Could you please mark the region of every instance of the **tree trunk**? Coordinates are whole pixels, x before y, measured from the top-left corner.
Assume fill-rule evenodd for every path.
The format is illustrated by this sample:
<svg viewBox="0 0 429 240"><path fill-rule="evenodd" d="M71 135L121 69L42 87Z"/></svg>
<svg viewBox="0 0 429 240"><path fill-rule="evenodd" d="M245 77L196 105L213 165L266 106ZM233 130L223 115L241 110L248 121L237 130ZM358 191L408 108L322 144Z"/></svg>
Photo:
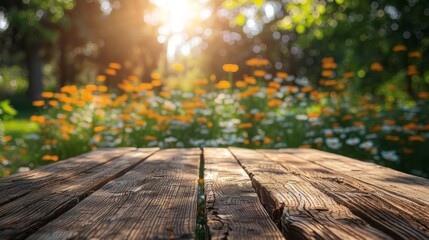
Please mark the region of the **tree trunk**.
<svg viewBox="0 0 429 240"><path fill-rule="evenodd" d="M62 35L59 42L60 46L60 51L59 76L59 87L62 87L71 82L70 80L69 71L69 65L67 61L67 41L66 36L68 35L64 32L62 32Z"/></svg>
<svg viewBox="0 0 429 240"><path fill-rule="evenodd" d="M31 45L30 44L26 46L26 53L29 84L29 87L27 93L31 98L32 100L36 100L41 99L41 94L43 90L43 85L42 80L43 76L42 69L42 64L40 55L39 51L40 47L37 44Z"/></svg>

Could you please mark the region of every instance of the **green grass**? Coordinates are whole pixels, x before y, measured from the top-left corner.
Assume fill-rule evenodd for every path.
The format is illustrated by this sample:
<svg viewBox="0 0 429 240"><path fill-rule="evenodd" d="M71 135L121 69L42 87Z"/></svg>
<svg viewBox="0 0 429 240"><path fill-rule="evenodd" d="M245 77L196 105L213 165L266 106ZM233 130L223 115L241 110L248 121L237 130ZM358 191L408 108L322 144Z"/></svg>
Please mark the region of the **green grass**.
<svg viewBox="0 0 429 240"><path fill-rule="evenodd" d="M27 119L12 119L14 120L10 120L3 122L4 127L5 131L5 135L11 135L14 137L19 137L19 138L23 137L28 134L37 132L41 131L37 123L32 122Z"/></svg>

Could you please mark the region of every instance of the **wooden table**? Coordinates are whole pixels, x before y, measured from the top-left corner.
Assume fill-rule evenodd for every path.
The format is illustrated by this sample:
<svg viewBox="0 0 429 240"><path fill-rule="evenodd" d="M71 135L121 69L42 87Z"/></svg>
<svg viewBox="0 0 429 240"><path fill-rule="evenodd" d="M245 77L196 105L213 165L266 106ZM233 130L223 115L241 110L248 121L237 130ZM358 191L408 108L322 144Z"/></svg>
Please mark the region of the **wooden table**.
<svg viewBox="0 0 429 240"><path fill-rule="evenodd" d="M98 149L80 156L0 179L0 239L173 239L192 239L196 237L199 169L204 166L204 181L206 236L213 239L326 239L429 239L429 180L402 173L372 164L321 151L304 149L256 150L236 148L168 149L161 150L154 148L139 149L131 148Z"/></svg>

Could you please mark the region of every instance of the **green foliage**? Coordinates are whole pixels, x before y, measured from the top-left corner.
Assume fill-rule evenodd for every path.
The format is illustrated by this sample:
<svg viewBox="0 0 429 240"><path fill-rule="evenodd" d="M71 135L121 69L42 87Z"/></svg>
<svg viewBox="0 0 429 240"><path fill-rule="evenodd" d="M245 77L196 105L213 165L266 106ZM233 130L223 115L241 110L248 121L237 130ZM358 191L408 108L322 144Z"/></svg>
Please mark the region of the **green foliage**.
<svg viewBox="0 0 429 240"><path fill-rule="evenodd" d="M13 118L17 113L17 111L10 105L10 101L8 100L3 100L1 101L0 102L0 122L5 120L9 120Z"/></svg>

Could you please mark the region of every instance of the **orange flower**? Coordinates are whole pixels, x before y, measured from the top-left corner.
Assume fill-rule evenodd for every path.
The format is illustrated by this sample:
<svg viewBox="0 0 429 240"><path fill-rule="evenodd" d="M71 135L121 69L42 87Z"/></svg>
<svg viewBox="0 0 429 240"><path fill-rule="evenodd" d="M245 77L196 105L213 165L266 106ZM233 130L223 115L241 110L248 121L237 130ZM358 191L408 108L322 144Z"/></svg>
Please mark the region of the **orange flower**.
<svg viewBox="0 0 429 240"><path fill-rule="evenodd" d="M344 73L343 77L346 78L350 78L354 76L354 73L352 72L348 72Z"/></svg>
<svg viewBox="0 0 429 240"><path fill-rule="evenodd" d="M385 138L386 140L393 141L398 141L401 139L397 136L390 135L386 135Z"/></svg>
<svg viewBox="0 0 429 240"><path fill-rule="evenodd" d="M106 76L102 75L98 75L96 78L97 81L102 82L106 81Z"/></svg>
<svg viewBox="0 0 429 240"><path fill-rule="evenodd" d="M108 87L106 86L98 86L98 91L101 92L107 92L108 91Z"/></svg>
<svg viewBox="0 0 429 240"><path fill-rule="evenodd" d="M59 159L60 158L56 155L44 155L42 158L43 161L58 161Z"/></svg>
<svg viewBox="0 0 429 240"><path fill-rule="evenodd" d="M222 80L217 83L219 84L216 84L216 88L221 89L229 89L231 86L230 82L225 80Z"/></svg>
<svg viewBox="0 0 429 240"><path fill-rule="evenodd" d="M52 100L51 99L48 103L49 105L53 107L57 107L59 105L58 101Z"/></svg>
<svg viewBox="0 0 429 240"><path fill-rule="evenodd" d="M250 59L245 62L247 64L245 65L252 66L265 66L269 64L269 60L265 59L254 58Z"/></svg>
<svg viewBox="0 0 429 240"><path fill-rule="evenodd" d="M424 142L425 140L425 138L419 135L411 135L413 136L409 136L408 140L411 141L417 141Z"/></svg>
<svg viewBox="0 0 429 240"><path fill-rule="evenodd" d="M268 104L269 107L275 107L280 105L284 102L281 100L277 99L273 99L269 101Z"/></svg>
<svg viewBox="0 0 429 240"><path fill-rule="evenodd" d="M246 76L244 76L244 78L245 82L249 84L254 85L256 84L256 79L252 77Z"/></svg>
<svg viewBox="0 0 429 240"><path fill-rule="evenodd" d="M106 130L106 126L96 126L98 127L94 127L94 132L98 133L99 132Z"/></svg>
<svg viewBox="0 0 429 240"><path fill-rule="evenodd" d="M332 77L334 75L334 71L329 70L326 70L322 71L321 75L324 77Z"/></svg>
<svg viewBox="0 0 429 240"><path fill-rule="evenodd" d="M415 65L410 65L408 66L407 67L407 75L417 75L418 73L417 66Z"/></svg>
<svg viewBox="0 0 429 240"><path fill-rule="evenodd" d="M108 75L115 76L117 74L116 70L112 69L105 69L105 73Z"/></svg>
<svg viewBox="0 0 429 240"><path fill-rule="evenodd" d="M144 140L149 141L153 141L157 140L157 137L155 136L148 135L144 137Z"/></svg>
<svg viewBox="0 0 429 240"><path fill-rule="evenodd" d="M195 120L200 123L205 123L207 120L208 119L204 117L200 117Z"/></svg>
<svg viewBox="0 0 429 240"><path fill-rule="evenodd" d="M422 53L419 51L412 51L414 52L409 52L408 55L408 57L413 58L420 58L422 57Z"/></svg>
<svg viewBox="0 0 429 240"><path fill-rule="evenodd" d="M156 79L157 80L161 78L161 75L158 73L152 73L151 76L152 79Z"/></svg>
<svg viewBox="0 0 429 240"><path fill-rule="evenodd" d="M237 128L239 129L243 129L250 128L254 125L250 122L248 123L244 123L238 124Z"/></svg>
<svg viewBox="0 0 429 240"><path fill-rule="evenodd" d="M371 64L370 68L372 71L379 72L384 71L384 67L378 62L375 62Z"/></svg>
<svg viewBox="0 0 429 240"><path fill-rule="evenodd" d="M323 62L322 67L324 69L335 69L337 68L337 64L333 62Z"/></svg>
<svg viewBox="0 0 429 240"><path fill-rule="evenodd" d="M45 102L44 100L36 100L38 101L34 101L33 100L32 105L36 107L40 107L44 106Z"/></svg>
<svg viewBox="0 0 429 240"><path fill-rule="evenodd" d="M284 79L288 77L289 75L287 73L283 72L277 72L276 75L278 78L283 78Z"/></svg>
<svg viewBox="0 0 429 240"><path fill-rule="evenodd" d="M307 86L301 89L301 92L306 93L304 92L309 92L313 89L312 88L309 84L309 86Z"/></svg>
<svg viewBox="0 0 429 240"><path fill-rule="evenodd" d="M225 72L229 72L234 73L238 71L239 70L239 66L236 64L225 64L223 65L223 69Z"/></svg>
<svg viewBox="0 0 429 240"><path fill-rule="evenodd" d="M7 143L8 142L12 140L14 138L12 136L8 135L7 136L3 136L3 141Z"/></svg>
<svg viewBox="0 0 429 240"><path fill-rule="evenodd" d="M235 83L236 87L241 88L243 88L247 86L247 83L244 81L238 81Z"/></svg>
<svg viewBox="0 0 429 240"><path fill-rule="evenodd" d="M209 79L210 79L211 82L214 82L216 79L216 75L215 74L211 74Z"/></svg>
<svg viewBox="0 0 429 240"><path fill-rule="evenodd" d="M267 137L264 138L264 143L267 144L271 144L273 142L272 139L271 139Z"/></svg>
<svg viewBox="0 0 429 240"><path fill-rule="evenodd" d="M71 112L73 111L73 107L69 105L63 105L62 108L64 111Z"/></svg>
<svg viewBox="0 0 429 240"><path fill-rule="evenodd" d="M157 80L154 80L151 82L152 86L157 87L162 85L161 81Z"/></svg>
<svg viewBox="0 0 429 240"><path fill-rule="evenodd" d="M211 122L207 122L207 127L209 128L213 127L213 123Z"/></svg>
<svg viewBox="0 0 429 240"><path fill-rule="evenodd" d="M276 82L269 82L268 86L272 88L280 89L279 88L281 87L280 83Z"/></svg>
<svg viewBox="0 0 429 240"><path fill-rule="evenodd" d="M421 99L427 99L429 97L429 93L424 91L422 91L418 93L418 97Z"/></svg>
<svg viewBox="0 0 429 240"><path fill-rule="evenodd" d="M322 60L322 63L327 63L334 62L334 58L332 57L326 57L322 58L321 62Z"/></svg>
<svg viewBox="0 0 429 240"><path fill-rule="evenodd" d="M184 66L180 64L172 64L172 68L176 71L183 71L184 70Z"/></svg>
<svg viewBox="0 0 429 240"><path fill-rule="evenodd" d="M86 84L85 89L90 92L95 91L99 88L95 85L91 84L88 85L87 86Z"/></svg>
<svg viewBox="0 0 429 240"><path fill-rule="evenodd" d="M123 67L118 63L111 63L107 66L110 68L117 70L121 69Z"/></svg>
<svg viewBox="0 0 429 240"><path fill-rule="evenodd" d="M406 51L407 49L408 48L404 45L400 44L398 45L396 45L391 49L395 52Z"/></svg>
<svg viewBox="0 0 429 240"><path fill-rule="evenodd" d="M54 93L52 92L42 92L42 97L47 98L52 98L54 95Z"/></svg>
<svg viewBox="0 0 429 240"><path fill-rule="evenodd" d="M267 73L263 70L255 70L254 72L254 76L259 77L264 77L266 74Z"/></svg>

